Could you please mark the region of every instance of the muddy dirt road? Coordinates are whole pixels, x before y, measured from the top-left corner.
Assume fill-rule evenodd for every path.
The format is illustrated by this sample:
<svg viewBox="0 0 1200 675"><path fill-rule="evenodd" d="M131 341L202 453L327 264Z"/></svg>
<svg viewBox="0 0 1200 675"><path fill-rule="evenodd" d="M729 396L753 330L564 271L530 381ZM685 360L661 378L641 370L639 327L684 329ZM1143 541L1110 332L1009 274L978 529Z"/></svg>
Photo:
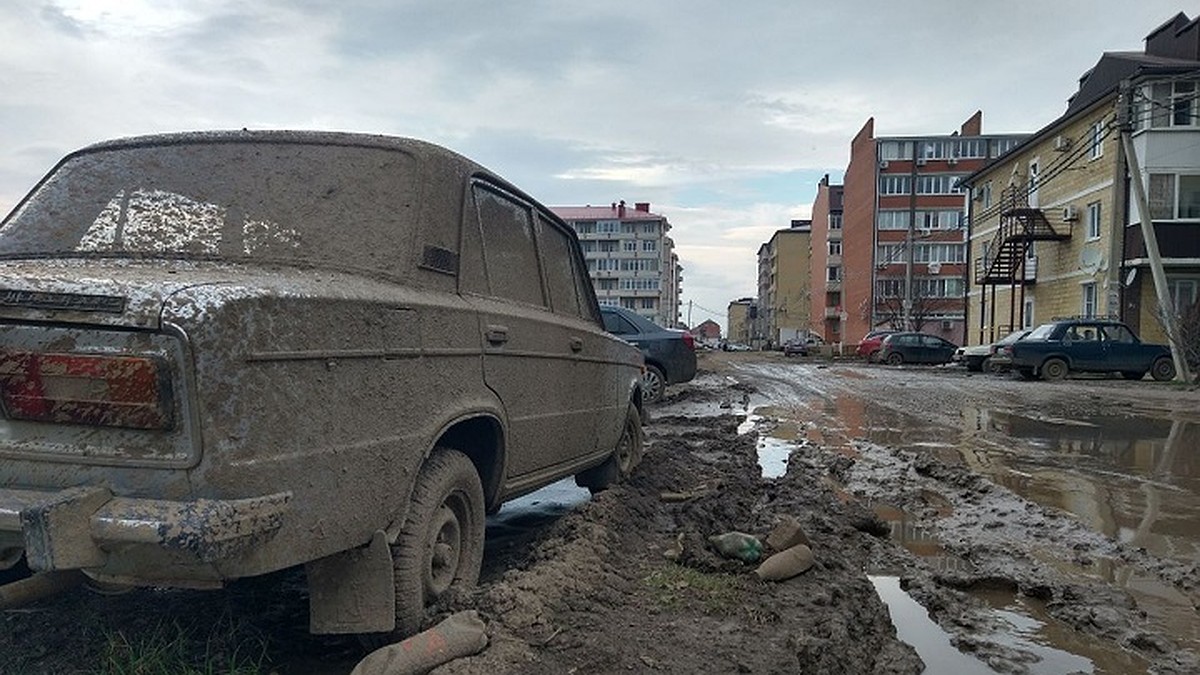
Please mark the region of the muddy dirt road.
<svg viewBox="0 0 1200 675"><path fill-rule="evenodd" d="M492 644L483 654L442 667L438 673L746 672L751 673L1076 673L1200 673L1200 459L1200 392L1147 381L1077 380L1058 383L1023 382L946 368L872 367L754 353L709 353L695 382L668 390L666 401L650 410L647 457L633 480L590 499L568 481L506 506L489 524L488 554L481 586L445 602L444 612L477 608L488 624ZM96 672L160 638L178 651L177 662L245 665L241 672L346 673L363 654L352 639L308 637L302 575L292 572L240 583L222 592L140 590L115 598L81 590L18 611L0 612L0 673ZM815 567L787 582L761 582L753 574L755 565L722 558L706 543L709 536L735 530L762 536L788 515L799 521L815 555Z"/></svg>

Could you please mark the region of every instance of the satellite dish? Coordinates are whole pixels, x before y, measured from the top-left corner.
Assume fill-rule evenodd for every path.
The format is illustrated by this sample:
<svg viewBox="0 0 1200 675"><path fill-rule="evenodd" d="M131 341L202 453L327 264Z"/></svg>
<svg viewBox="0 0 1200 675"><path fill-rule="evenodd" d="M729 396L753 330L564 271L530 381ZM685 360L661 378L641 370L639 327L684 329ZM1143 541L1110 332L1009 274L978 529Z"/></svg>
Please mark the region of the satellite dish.
<svg viewBox="0 0 1200 675"><path fill-rule="evenodd" d="M1088 274L1094 274L1100 267L1103 261L1103 256L1099 251L1092 249L1085 249L1080 253L1079 267L1082 271Z"/></svg>

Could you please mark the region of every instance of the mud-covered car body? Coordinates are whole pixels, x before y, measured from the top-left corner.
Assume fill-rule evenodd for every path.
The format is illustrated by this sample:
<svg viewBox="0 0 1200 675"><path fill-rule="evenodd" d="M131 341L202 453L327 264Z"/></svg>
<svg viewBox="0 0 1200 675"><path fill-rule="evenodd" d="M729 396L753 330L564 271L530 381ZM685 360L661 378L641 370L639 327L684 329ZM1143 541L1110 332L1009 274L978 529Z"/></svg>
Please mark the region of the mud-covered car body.
<svg viewBox="0 0 1200 675"><path fill-rule="evenodd" d="M325 633L389 630L381 622L354 616L368 583L353 597L338 572L355 573L355 552L378 540L396 541L422 461L438 448L454 448L477 469L487 509L556 480L603 464L618 443L629 406L640 406L640 353L604 331L575 235L544 207L470 160L431 144L391 137L303 132L219 132L147 137L99 144L69 155L4 219L0 234L0 569L25 556L32 570L79 570L106 582L203 587L308 562L314 601L328 606L313 628Z"/></svg>

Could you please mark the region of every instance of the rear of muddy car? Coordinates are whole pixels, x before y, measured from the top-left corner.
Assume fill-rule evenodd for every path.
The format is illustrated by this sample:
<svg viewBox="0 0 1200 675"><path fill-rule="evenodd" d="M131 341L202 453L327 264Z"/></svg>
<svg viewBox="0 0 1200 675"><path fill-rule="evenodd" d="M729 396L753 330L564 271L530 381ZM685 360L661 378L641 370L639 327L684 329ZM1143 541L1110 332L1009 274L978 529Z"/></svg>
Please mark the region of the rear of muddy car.
<svg viewBox="0 0 1200 675"><path fill-rule="evenodd" d="M632 469L640 455L640 356L600 328L590 285L570 275L583 264L575 243L549 220L518 233L548 252L559 246L562 261L532 258L530 301L523 304L493 294L482 241L491 237L486 195L502 196L535 218L536 204L471 162L442 149L414 141L345 135L242 132L154 137L93 146L66 158L2 224L0 243L0 569L24 559L34 571L77 570L106 583L204 588L297 565L307 565L315 632L412 632L424 607L455 583L474 583L482 554L483 514L510 498L576 472L598 488ZM507 377L510 341L561 406L542 410ZM570 394L577 378L588 378L593 397ZM530 355L543 353L558 370L541 372Z"/></svg>

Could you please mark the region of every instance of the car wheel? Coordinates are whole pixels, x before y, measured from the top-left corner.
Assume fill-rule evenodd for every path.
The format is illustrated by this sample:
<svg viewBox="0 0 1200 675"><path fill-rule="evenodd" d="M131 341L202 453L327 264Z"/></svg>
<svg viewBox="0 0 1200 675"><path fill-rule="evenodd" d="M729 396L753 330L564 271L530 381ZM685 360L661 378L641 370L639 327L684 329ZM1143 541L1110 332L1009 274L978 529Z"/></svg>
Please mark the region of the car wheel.
<svg viewBox="0 0 1200 675"><path fill-rule="evenodd" d="M460 451L437 447L421 468L417 478L405 523L392 549L396 602L396 626L393 636L404 637L418 633L426 617L426 609L451 588L474 586L478 581L483 557L485 518L484 496L479 476L473 463Z"/></svg>
<svg viewBox="0 0 1200 675"><path fill-rule="evenodd" d="M966 363L967 370L971 372L980 372L984 370L984 366L987 362L986 361L982 362L983 363L973 360L967 360Z"/></svg>
<svg viewBox="0 0 1200 675"><path fill-rule="evenodd" d="M1174 379L1176 375L1176 370L1172 359L1165 357L1161 357L1153 363L1151 370L1151 375L1154 380L1159 381L1169 381Z"/></svg>
<svg viewBox="0 0 1200 675"><path fill-rule="evenodd" d="M575 475L576 484L587 489L594 494L604 490L611 485L628 477L642 460L644 449L644 433L638 409L631 402L624 421L620 438L612 454L603 464Z"/></svg>
<svg viewBox="0 0 1200 675"><path fill-rule="evenodd" d="M1060 380L1065 378L1069 372L1069 368L1067 364L1063 359L1057 358L1051 358L1043 363L1041 369L1041 375L1046 380Z"/></svg>
<svg viewBox="0 0 1200 675"><path fill-rule="evenodd" d="M1121 374L1124 379L1131 380L1139 380L1143 378L1146 372L1142 371L1122 371Z"/></svg>
<svg viewBox="0 0 1200 675"><path fill-rule="evenodd" d="M985 372L991 374L995 374L1001 372L1001 367L998 365L989 357L984 360L980 368Z"/></svg>
<svg viewBox="0 0 1200 675"><path fill-rule="evenodd" d="M892 352L887 355L886 360L887 364L895 366L901 365L904 361L902 354L898 352Z"/></svg>
<svg viewBox="0 0 1200 675"><path fill-rule="evenodd" d="M651 365L647 365L643 379L643 397L646 402L655 402L661 399L664 393L666 384L665 375L663 371L656 366Z"/></svg>

